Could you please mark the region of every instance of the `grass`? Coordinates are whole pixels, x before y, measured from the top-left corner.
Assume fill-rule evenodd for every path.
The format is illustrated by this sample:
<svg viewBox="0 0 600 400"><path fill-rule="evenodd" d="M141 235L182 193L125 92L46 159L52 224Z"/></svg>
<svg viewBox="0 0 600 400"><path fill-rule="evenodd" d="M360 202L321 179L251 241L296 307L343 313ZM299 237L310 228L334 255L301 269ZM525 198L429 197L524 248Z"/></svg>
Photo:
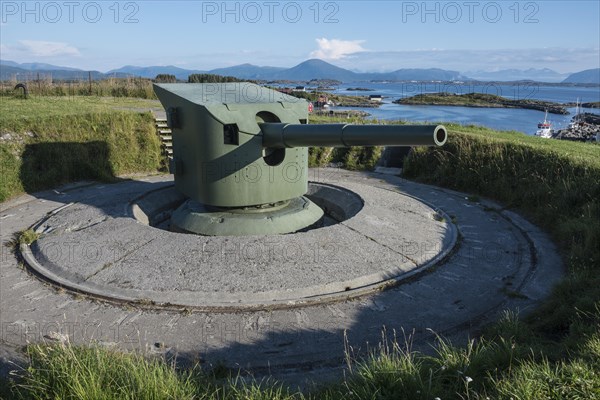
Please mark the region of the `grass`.
<svg viewBox="0 0 600 400"><path fill-rule="evenodd" d="M414 150L405 165L405 177L467 192L471 201L489 197L521 212L548 232L559 246L568 267L568 276L537 311L523 319L509 313L487 329L482 336L458 347L438 337L433 355L412 351L409 339L402 343L383 337L379 348L365 359L353 359L348 352L349 370L344 380L311 393L297 393L272 381L257 382L236 377L224 378L210 370L179 370L165 361L148 359L136 353L119 353L95 346L49 345L37 344L28 346L30 366L17 381L3 382L0 394L7 398L41 399L45 398L256 399L539 399L600 399L600 150L598 145L538 139L513 132L498 132L479 127L448 124L449 142L442 148ZM109 99L90 104L79 98L66 98L52 103L1 98L0 126L2 134L9 132L14 138L0 142L0 200L30 188L52 187L58 182L82 178L75 170L90 178L114 179L119 173L158 169L158 144L149 114L119 111L121 100ZM376 147L369 150L314 148L310 154L312 164L321 166L335 161L352 168L368 168L378 156ZM62 170L56 158L64 156L65 148L86 157L62 160L72 166ZM315 123L353 121L320 117L310 119ZM52 169L62 171L54 175L48 173ZM93 154L105 154L94 160Z"/></svg>
<svg viewBox="0 0 600 400"><path fill-rule="evenodd" d="M567 278L555 288L548 300L525 320L528 333L525 345L535 347L544 344L540 350L546 358L524 361L508 375L494 381L494 389L499 398L600 398L600 376L598 372L598 352L589 352L584 349L597 348L600 325L600 145L547 140L511 133L499 133L481 128L450 126L449 142L441 149L419 149L413 152L405 166L405 177L455 189L498 200L505 205L521 212L551 235L560 248L568 268Z"/></svg>
<svg viewBox="0 0 600 400"><path fill-rule="evenodd" d="M36 344L29 345L26 350L29 362L27 369L16 372L21 377L17 380L4 381L2 394L7 398L16 399L98 399L129 399L133 400L144 399L257 399L289 399L296 398L282 386L270 381L253 381L229 376L225 378L218 377L210 370L203 371L197 366L187 370L180 370L170 363L161 358L146 358L137 353L123 353L94 345L88 346L74 346L67 343L50 345Z"/></svg>
<svg viewBox="0 0 600 400"><path fill-rule="evenodd" d="M153 117L150 112L139 112L140 107L147 110L158 103L152 101L131 99L72 97L42 97L25 99L0 97L0 170L0 202L25 192L33 192L54 187L67 182L90 179L112 182L119 175L140 172L158 171L161 160L159 139L155 132ZM126 111L131 108L137 111Z"/></svg>
<svg viewBox="0 0 600 400"><path fill-rule="evenodd" d="M41 74L39 78L25 82L30 96L34 97L39 96L49 97L54 96L63 97L74 96L78 97L82 96L95 97L117 97L122 98L126 97L148 99L157 99L152 88L152 80L143 78L114 78L92 81L91 84L85 78L79 81L69 82L53 81L52 77ZM16 81L4 81L0 83L0 96L5 97L22 96L22 89L15 90Z"/></svg>
<svg viewBox="0 0 600 400"><path fill-rule="evenodd" d="M431 356L412 350L410 336L399 342L395 334L389 339L384 331L380 345L365 359L352 359L352 351L348 349L348 370L343 380L308 393L293 391L272 380L258 381L233 374L222 374L219 367L202 369L198 366L188 369L177 369L175 365L160 358L146 358L136 352L124 353L94 345L78 346L67 344L34 344L27 346L30 367L17 373L18 379L3 382L5 398L32 399L246 399L332 400L345 399L408 399L413 400L450 399L581 399L592 400L600 397L600 334L591 335L568 360L551 361L543 353L544 345L529 345L530 328L513 314L507 313L486 334L488 338L472 339L464 346L455 346L438 336Z"/></svg>
<svg viewBox="0 0 600 400"><path fill-rule="evenodd" d="M135 354L119 353L94 347L78 347L66 345L45 346L41 345L31 345L27 348L30 364L19 387L14 394L24 398L39 399L47 398L66 399L175 399L192 398L195 389L191 382L191 373L176 374L173 368L163 362L145 359Z"/></svg>
<svg viewBox="0 0 600 400"><path fill-rule="evenodd" d="M27 229L19 234L18 239L18 243L20 244L24 244L29 245L39 239L40 235L41 234L37 233L31 229Z"/></svg>
<svg viewBox="0 0 600 400"><path fill-rule="evenodd" d="M551 234L565 252L571 271L584 270L597 267L600 260L600 182L600 146L582 143L547 140L510 133L499 133L479 128L469 128L450 126L450 139L444 147L439 149L416 149L409 158L405 170L406 177L428 182L499 200L503 205L520 210Z"/></svg>
<svg viewBox="0 0 600 400"><path fill-rule="evenodd" d="M328 148L326 147L313 147L309 148L309 167L324 167L330 164L335 164L340 165L349 170L373 170L381 156L384 148L378 145L373 147ZM310 119L310 123L315 124L335 123L352 124L383 123L391 123L386 121L371 121L358 117L348 118L311 115Z"/></svg>
<svg viewBox="0 0 600 400"><path fill-rule="evenodd" d="M79 115L93 113L102 113L129 108L149 109L154 108L161 107L160 103L156 100L151 100L134 98L120 97L76 96L38 96L32 95L29 99L24 99L17 97L4 97L0 96L0 109L1 121L5 122L12 127L19 126L26 129L30 120L40 118L51 118L60 115Z"/></svg>

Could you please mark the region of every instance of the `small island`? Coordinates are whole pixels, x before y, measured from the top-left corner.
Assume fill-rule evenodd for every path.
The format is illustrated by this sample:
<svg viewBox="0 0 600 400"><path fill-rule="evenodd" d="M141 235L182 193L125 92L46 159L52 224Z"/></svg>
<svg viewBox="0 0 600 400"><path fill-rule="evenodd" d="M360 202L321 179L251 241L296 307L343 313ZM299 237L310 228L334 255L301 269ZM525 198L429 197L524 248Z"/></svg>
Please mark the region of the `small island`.
<svg viewBox="0 0 600 400"><path fill-rule="evenodd" d="M570 102L572 103L564 103L563 105L567 107L574 107L579 106L583 108L600 108L600 102L593 102L579 103L579 104Z"/></svg>
<svg viewBox="0 0 600 400"><path fill-rule="evenodd" d="M478 93L459 94L447 93L429 93L427 94L421 94L392 101L396 104L413 105L459 106L468 107L495 108L513 108L530 109L542 111L547 111L554 114L566 115L569 114L564 104L538 100L524 99L514 100L495 95Z"/></svg>

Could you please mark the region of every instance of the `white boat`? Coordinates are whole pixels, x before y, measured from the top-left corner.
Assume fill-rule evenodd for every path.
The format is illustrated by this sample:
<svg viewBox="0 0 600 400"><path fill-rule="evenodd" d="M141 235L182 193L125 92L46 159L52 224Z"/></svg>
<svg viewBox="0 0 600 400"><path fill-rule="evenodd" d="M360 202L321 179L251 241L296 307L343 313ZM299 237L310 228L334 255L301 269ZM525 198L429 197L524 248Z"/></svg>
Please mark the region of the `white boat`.
<svg viewBox="0 0 600 400"><path fill-rule="evenodd" d="M553 131L551 123L547 120L547 115L548 113L546 109L545 117L543 122L538 123L538 130L537 130L535 135L539 137L546 138L552 138L553 134Z"/></svg>

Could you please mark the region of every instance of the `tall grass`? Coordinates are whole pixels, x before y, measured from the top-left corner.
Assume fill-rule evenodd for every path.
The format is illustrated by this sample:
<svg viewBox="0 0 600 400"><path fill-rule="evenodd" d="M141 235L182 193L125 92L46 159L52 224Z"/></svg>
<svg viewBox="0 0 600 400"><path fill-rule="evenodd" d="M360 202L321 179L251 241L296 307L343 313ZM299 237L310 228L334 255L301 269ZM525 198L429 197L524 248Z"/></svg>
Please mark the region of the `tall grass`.
<svg viewBox="0 0 600 400"><path fill-rule="evenodd" d="M32 345L27 348L31 363L21 385L33 399L54 398L71 399L173 399L192 398L195 391L190 372L178 374L164 362L145 359L138 355L105 351L95 347L78 347L66 345L45 346L39 345Z"/></svg>
<svg viewBox="0 0 600 400"><path fill-rule="evenodd" d="M240 399L257 400L266 399L283 400L301 398L301 395L292 393L281 385L269 380L257 381L250 379L243 379L239 375L222 378L214 375L210 369L204 371L198 366L183 370L161 358L147 358L136 352L124 353L93 345L89 346L77 346L65 343L51 345L39 344L28 345L26 352L30 362L26 370L16 371L16 379L4 381L3 393L6 398L34 400L49 399L130 400L195 399Z"/></svg>
<svg viewBox="0 0 600 400"><path fill-rule="evenodd" d="M535 325L553 335L567 334L581 312L593 314L600 298L600 145L553 141L542 141L537 138L512 135L498 135L491 132L457 129L451 131L449 142L442 149L416 149L408 159L405 171L407 177L489 197L500 201L509 207L520 210L551 234L563 251L569 268L569 277L559 287L539 315Z"/></svg>
<svg viewBox="0 0 600 400"><path fill-rule="evenodd" d="M128 97L148 99L157 99L152 88L152 80L144 78L111 78L100 80L94 80L90 82L84 79L71 82L54 81L50 78L46 77L41 79L33 79L27 82L24 82L27 86L30 96L36 97L45 96L57 96L61 97L72 96L111 97ZM4 81L0 83L0 97L9 97L21 95L22 90L14 90L16 82Z"/></svg>
<svg viewBox="0 0 600 400"><path fill-rule="evenodd" d="M545 229L560 247L568 268L567 278L556 287L549 299L536 311L526 319L530 346L539 348L548 358L527 361L506 377L494 382L500 398L600 398L597 352L591 360L581 346L583 342L595 349L598 342L597 334L600 330L600 145L554 141L513 134L499 134L488 130L453 127L447 145L440 149L419 149L413 152L406 163L405 176L414 179L493 198L523 213L531 220Z"/></svg>
<svg viewBox="0 0 600 400"><path fill-rule="evenodd" d="M508 207L520 209L551 233L568 252L571 259L571 266L575 268L600 263L600 146L579 143L552 141L552 146L539 142L539 138L520 136L496 135L457 130L452 130L448 143L441 149L417 149L408 160L405 170L405 176L497 199Z"/></svg>
<svg viewBox="0 0 600 400"><path fill-rule="evenodd" d="M15 99L0 99L0 133L3 138L0 142L0 202L21 193L51 188L60 184L85 179L108 181L114 180L116 176L129 173L155 171L159 169L161 160L159 139L155 131L153 116L149 113L114 110L115 105L127 106L129 102L102 101L89 103L78 98L60 100L44 98L23 100Z"/></svg>
<svg viewBox="0 0 600 400"><path fill-rule="evenodd" d="M137 353L121 353L94 345L84 347L65 344L44 345L36 344L28 346L27 351L31 366L17 374L21 378L7 383L4 393L9 393L11 398L34 399L243 399L251 400L266 399L284 400L323 399L327 400L350 399L431 400L439 398L448 400L481 399L597 399L600 395L600 335L596 334L580 345L580 354L574 354L572 360L549 361L539 348L531 348L528 343L528 327L513 314L506 313L495 328L503 332L499 335L488 332L489 338L472 339L464 346L454 346L439 336L433 346L433 354L423 354L413 350L410 336L399 343L395 335L389 339L384 331L379 345L367 358L353 359L351 348L347 352L348 368L343 380L308 393L293 391L272 380L257 381L234 374L224 377L208 368L177 369L175 365L160 358L145 358Z"/></svg>
<svg viewBox="0 0 600 400"><path fill-rule="evenodd" d="M309 147L309 167L325 167L331 164L339 165L350 170L371 170L375 167L383 152L383 146L361 147L354 146L347 148L313 147ZM359 117L349 118L322 116L313 115L311 118L311 123L316 124L334 123L355 124L375 123L378 121L367 121Z"/></svg>

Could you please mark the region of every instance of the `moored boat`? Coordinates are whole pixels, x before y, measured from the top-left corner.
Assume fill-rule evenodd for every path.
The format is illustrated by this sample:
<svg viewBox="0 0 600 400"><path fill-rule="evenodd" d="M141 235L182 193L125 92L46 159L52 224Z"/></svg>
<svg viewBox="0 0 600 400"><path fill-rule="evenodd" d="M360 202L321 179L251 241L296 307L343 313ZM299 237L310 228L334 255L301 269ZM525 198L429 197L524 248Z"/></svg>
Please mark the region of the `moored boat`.
<svg viewBox="0 0 600 400"><path fill-rule="evenodd" d="M535 135L544 138L552 138L553 134L552 124L548 121L547 116L548 116L548 112L546 109L544 121L539 123L538 124L538 130L537 130Z"/></svg>

